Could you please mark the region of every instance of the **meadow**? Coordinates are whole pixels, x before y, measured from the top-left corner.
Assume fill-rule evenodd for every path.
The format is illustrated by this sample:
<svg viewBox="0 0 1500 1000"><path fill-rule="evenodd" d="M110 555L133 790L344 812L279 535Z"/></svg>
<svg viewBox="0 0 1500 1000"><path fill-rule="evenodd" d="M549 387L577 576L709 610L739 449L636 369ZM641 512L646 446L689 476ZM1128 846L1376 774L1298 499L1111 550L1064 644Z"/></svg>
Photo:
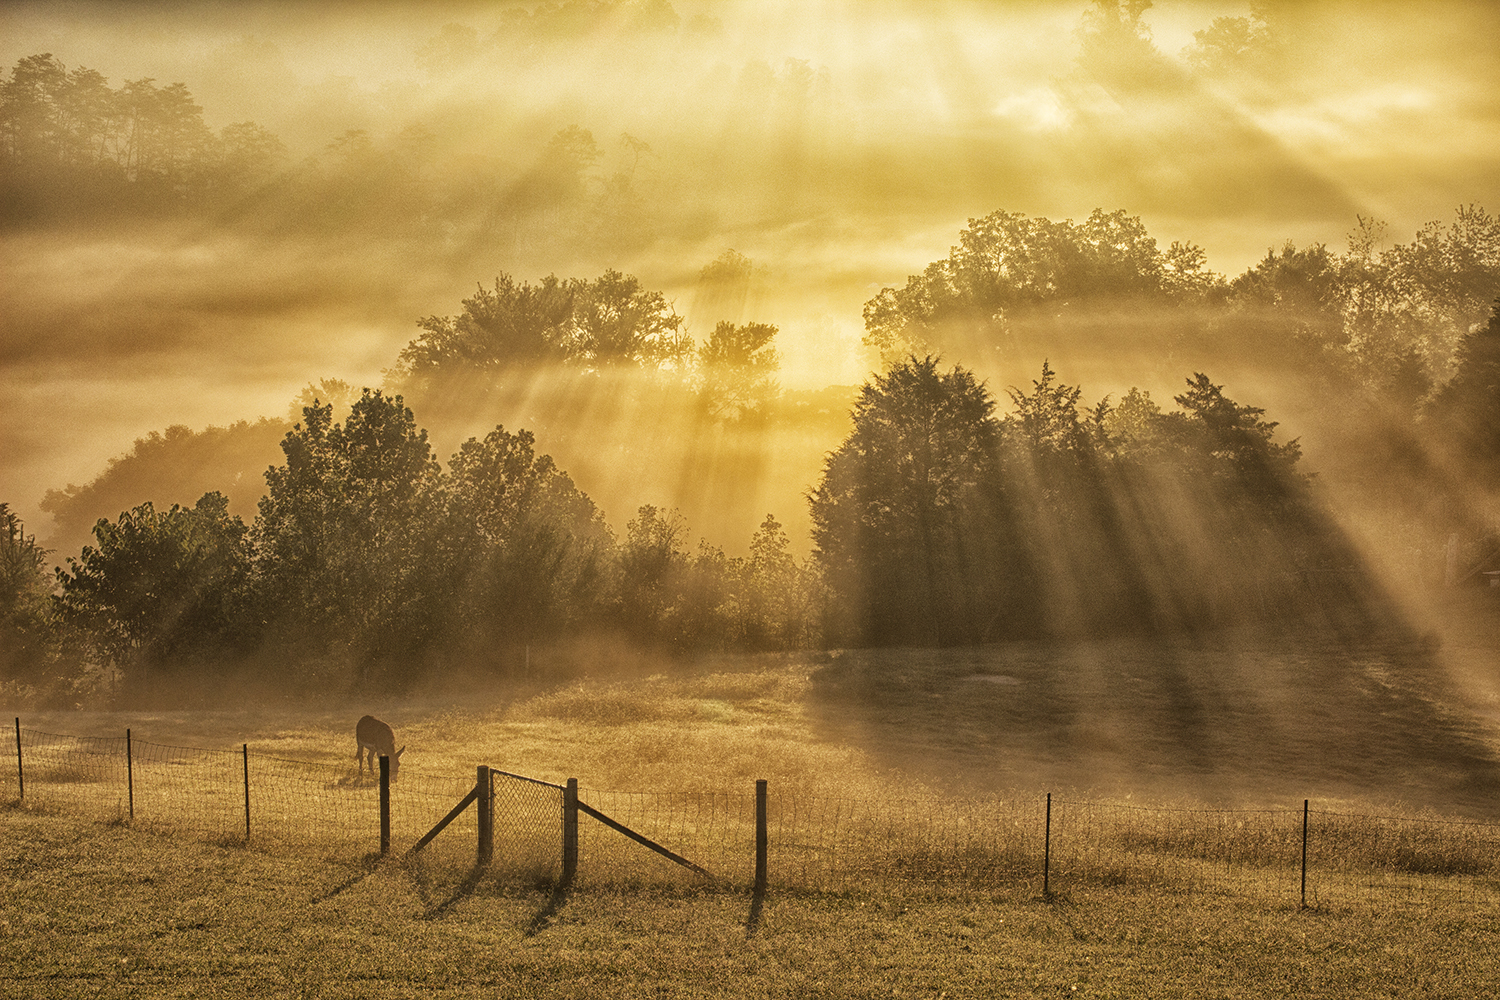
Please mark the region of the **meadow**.
<svg viewBox="0 0 1500 1000"><path fill-rule="evenodd" d="M403 780L442 775L470 782L478 762L557 783L571 777L613 799L700 791L748 795L759 777L778 795L889 803L1025 802L1029 828L1049 791L1057 798L1058 831L1107 848L1101 859L1059 843L1049 894L1041 890L1040 829L1028 829L1015 856L994 868L920 879L874 863L837 882L799 882L773 867L769 894L756 899L742 875L713 886L690 878L520 879L454 862L385 858L363 849L334 851L164 835L119 817L102 822L34 804L0 810L0 995L9 996L1247 996L1475 996L1500 976L1500 885L1492 859L1500 807L1487 593L1452 608L1441 632L1234 631L1193 638L727 657L671 662L594 650L536 656L531 677L490 678L409 699L27 714L22 725L49 732L137 738L323 763L354 775L352 722L368 710L392 723L406 751ZM1298 895L1292 821L1307 798L1320 822L1307 907ZM1270 845L1238 857L1228 876L1200 852L1216 835L1243 852L1245 825L1275 814ZM1215 818L1190 836L1173 824L1182 815Z"/></svg>
<svg viewBox="0 0 1500 1000"><path fill-rule="evenodd" d="M346 864L149 837L122 828L10 812L3 815L4 912L0 919L0 995L8 997L704 997L1309 996L1474 997L1499 974L1495 943L1500 917L1433 896L1393 901L1375 910L1273 908L1243 897L1099 888L1046 899L1026 889L957 896L893 898L867 893L768 896L758 913L747 894L698 892L556 894L480 883L458 897L406 867Z"/></svg>

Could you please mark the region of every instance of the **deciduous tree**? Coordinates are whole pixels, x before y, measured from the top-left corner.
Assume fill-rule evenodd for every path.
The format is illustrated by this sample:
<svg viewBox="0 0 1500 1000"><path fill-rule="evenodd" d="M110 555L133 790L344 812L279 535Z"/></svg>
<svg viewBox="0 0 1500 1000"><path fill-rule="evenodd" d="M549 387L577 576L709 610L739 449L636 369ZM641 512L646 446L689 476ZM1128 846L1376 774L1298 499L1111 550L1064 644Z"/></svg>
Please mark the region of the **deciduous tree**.
<svg viewBox="0 0 1500 1000"><path fill-rule="evenodd" d="M462 579L454 622L456 645L521 645L559 637L570 627L594 622L606 597L607 565L613 542L600 510L547 455L536 455L533 435L525 430L512 434L498 427L482 440L469 438L449 462L449 515L455 574Z"/></svg>
<svg viewBox="0 0 1500 1000"><path fill-rule="evenodd" d="M46 570L46 550L38 546L34 535L26 533L23 521L4 503L0 503L0 686L8 695L24 700L53 693L58 681L58 637L49 579Z"/></svg>
<svg viewBox="0 0 1500 1000"><path fill-rule="evenodd" d="M682 328L682 320L662 293L644 289L636 277L609 270L593 282L578 282L566 343L570 362L586 368L635 367L649 369L674 369L682 366L691 352L692 342Z"/></svg>
<svg viewBox="0 0 1500 1000"><path fill-rule="evenodd" d="M1500 487L1500 299L1496 299L1487 325L1465 336L1455 352L1456 371L1453 377L1433 398L1425 413L1427 432L1439 449L1457 464L1458 468L1491 490Z"/></svg>
<svg viewBox="0 0 1500 1000"><path fill-rule="evenodd" d="M772 344L778 329L770 324L752 323L737 326L728 322L719 322L709 338L698 350L698 372L700 397L707 412L716 419L732 423L763 418L780 390L774 377L780 366L780 357Z"/></svg>
<svg viewBox="0 0 1500 1000"><path fill-rule="evenodd" d="M299 656L322 660L333 670L353 669L355 680L409 681L422 668L422 654L442 623L452 584L443 556L443 478L426 436L401 398L366 389L342 424L332 422L332 406L307 407L303 419L282 441L286 464L266 470L267 490L255 525L258 579L277 638Z"/></svg>
<svg viewBox="0 0 1500 1000"><path fill-rule="evenodd" d="M242 520L228 513L228 500L220 493L207 493L190 509L175 505L161 513L149 501L122 513L114 522L102 519L95 526L96 546L86 546L80 556L58 570L59 604L63 618L83 635L97 660L121 671L128 684L142 681L156 671L214 670L243 652L247 638L248 584L251 561L248 531Z"/></svg>
<svg viewBox="0 0 1500 1000"><path fill-rule="evenodd" d="M864 306L865 345L878 352L887 365L910 353L941 347L967 335L990 341L1005 335L1007 323L1046 302L1050 308L1093 303L1154 301L1160 304L1199 301L1222 280L1204 268L1203 252L1190 244L1174 243L1169 252L1162 252L1139 219L1120 210L1108 214L1097 208L1084 223L1059 222L1000 211L970 222L946 260L934 262L899 289L885 288Z"/></svg>

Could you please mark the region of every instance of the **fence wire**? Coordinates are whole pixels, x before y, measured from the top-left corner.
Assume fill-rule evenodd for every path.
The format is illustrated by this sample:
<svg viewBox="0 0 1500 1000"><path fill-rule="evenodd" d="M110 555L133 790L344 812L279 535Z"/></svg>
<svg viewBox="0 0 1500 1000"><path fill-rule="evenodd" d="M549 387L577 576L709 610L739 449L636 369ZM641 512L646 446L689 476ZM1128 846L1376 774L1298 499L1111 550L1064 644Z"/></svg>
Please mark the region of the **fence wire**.
<svg viewBox="0 0 1500 1000"><path fill-rule="evenodd" d="M1003 799L923 800L867 800L793 794L773 797L768 808L769 868L776 882L786 879L811 889L845 891L883 882L976 889L1006 889L1040 876L1045 832L1043 810L1036 802Z"/></svg>
<svg viewBox="0 0 1500 1000"><path fill-rule="evenodd" d="M615 821L710 872L715 882L739 887L753 883L755 860L755 798L753 794L721 793L628 792L580 789L579 799ZM691 885L703 882L705 878L586 815L579 818L579 882L586 883Z"/></svg>
<svg viewBox="0 0 1500 1000"><path fill-rule="evenodd" d="M1054 893L1117 887L1233 893L1294 906L1305 900L1311 906L1393 905L1437 895L1460 897L1475 907L1500 907L1500 825L1427 816L1384 816L1309 809L1304 870L1302 809L1227 810L1057 799L1028 798L853 799L771 790L767 802L768 882L775 889L844 892L904 888L924 891L1039 892L1045 879ZM62 735L21 729L18 767L0 769L0 797L29 805L106 822L121 821L159 833L347 858L368 856L380 848L379 780L347 764L290 760L249 751L168 746L135 739ZM709 873L707 879L585 814L578 816L578 883L601 886L715 885L748 889L755 876L756 802L752 792L641 792L583 789L579 801ZM491 877L529 884L556 884L562 873L564 789L556 784L491 770L494 834ZM475 788L475 776L434 775L403 767L390 795L391 853L408 851ZM474 866L478 841L478 810L470 806L420 851L421 864L457 872Z"/></svg>
<svg viewBox="0 0 1500 1000"><path fill-rule="evenodd" d="M19 766L9 776L9 785L17 790L24 778L26 801L41 807L78 815L100 821L119 821L129 818L129 781L125 738L87 737L64 735L21 729L18 738L23 749L24 773Z"/></svg>
<svg viewBox="0 0 1500 1000"><path fill-rule="evenodd" d="M1347 905L1367 899L1397 901L1435 895L1462 896L1477 905L1500 905L1500 825L1425 817L1386 816L1313 810L1308 817L1309 904Z"/></svg>
<svg viewBox="0 0 1500 1000"><path fill-rule="evenodd" d="M556 785L498 771L491 771L491 786L493 793L494 846L493 867L501 876L517 882L536 884L557 882L561 874L563 791Z"/></svg>
<svg viewBox="0 0 1500 1000"><path fill-rule="evenodd" d="M337 853L365 853L378 850L380 841L378 778L352 771L348 764L312 763L250 753L251 839L262 842L268 840L287 845L309 844ZM391 849L398 852L411 846L473 786L453 776L435 776L404 768L391 786L390 807ZM451 829L462 830L462 817ZM441 853L445 845L434 848L434 854Z"/></svg>
<svg viewBox="0 0 1500 1000"><path fill-rule="evenodd" d="M1054 800L1052 805L1051 880L1053 888L1084 885L1148 885L1177 890L1248 891L1262 886L1290 900L1299 900L1302 811L1165 808L1092 801Z"/></svg>
<svg viewBox="0 0 1500 1000"><path fill-rule="evenodd" d="M134 813L132 824L149 829L216 840L243 839L246 833L245 755L240 752L160 745L134 739L130 749L131 795Z"/></svg>

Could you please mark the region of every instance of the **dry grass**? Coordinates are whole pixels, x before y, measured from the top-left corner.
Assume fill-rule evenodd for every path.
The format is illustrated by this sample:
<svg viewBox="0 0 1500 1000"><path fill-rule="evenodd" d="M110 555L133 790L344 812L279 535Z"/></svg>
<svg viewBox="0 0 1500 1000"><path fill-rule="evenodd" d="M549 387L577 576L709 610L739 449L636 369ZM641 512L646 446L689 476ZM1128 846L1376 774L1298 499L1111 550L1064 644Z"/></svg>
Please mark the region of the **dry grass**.
<svg viewBox="0 0 1500 1000"><path fill-rule="evenodd" d="M478 762L558 782L572 775L594 788L693 791L747 788L760 777L783 789L860 797L1063 793L1222 805L1291 807L1305 798L1492 816L1500 799L1500 721L1490 707L1466 701L1476 669L1468 648L1436 651L1427 644L1322 634L1281 636L1237 633L1175 640L1117 640L1065 645L1017 644L956 650L878 650L666 663L601 656L556 671L561 680L476 684L414 699L324 699L222 710L26 713L26 728L74 734L121 736L126 728L152 742L230 749L248 742L252 751L300 760L353 763L353 720L368 711L390 722L409 749L403 767L430 775L470 773ZM1454 660L1465 663L1467 686L1452 679Z"/></svg>
<svg viewBox="0 0 1500 1000"><path fill-rule="evenodd" d="M1497 976L1493 829L1430 810L1464 780L1483 790L1489 761L1483 717L1461 711L1432 652L1408 647L1235 640L1218 644L1120 643L709 660L693 664L618 664L556 684L493 688L419 701L191 711L26 715L27 729L142 739L307 760L353 776L353 719L370 710L395 725L410 773L462 781L479 762L556 781L573 775L593 789L673 795L725 789L744 794L763 776L783 801L838 795L857 803L900 802L904 823L937 829L936 839L883 840L878 816L869 836L889 849L847 869L835 892L777 891L758 906L746 894L683 883L619 891L632 880L584 879L573 896L471 872L464 863L388 863L211 843L14 808L1 814L0 996L830 996L1350 996L1464 996ZM1053 899L1040 898L1032 817L999 854L943 847L974 818L952 812L970 795L1018 799L1036 814L1045 788L1057 788ZM1313 910L1300 910L1291 837L1316 778L1333 794L1315 804ZM1384 741L1375 751L1347 736L1370 724ZM1389 809L1400 798L1405 818L1372 823L1366 814ZM1281 775L1263 773L1287 763L1287 742L1304 763ZM1119 806L1077 800L1102 789L1118 796ZM866 821L848 813L842 835L854 836ZM1436 792L1419 779L1453 769ZM1230 810L1271 807L1275 820Z"/></svg>
<svg viewBox="0 0 1500 1000"><path fill-rule="evenodd" d="M309 801L356 810L340 822L340 837L360 843L368 804L317 790L354 788L352 719L369 710L391 721L404 745L402 836L414 838L445 811L478 762L557 783L577 776L594 804L738 868L737 841L755 779L767 778L798 885L842 886L898 869L904 881L984 883L990 872L1021 870L1038 853L1045 793L1058 792L1056 867L1076 879L1219 885L1224 867L1236 873L1295 862L1302 798L1314 799L1314 857L1321 867L1487 878L1496 828L1436 824L1465 812L1493 817L1496 770L1477 717L1459 712L1430 644L1396 641L1353 643L1328 634L1281 637L1236 633L1192 640L1120 640L1059 646L1024 644L954 650L874 650L798 656L720 657L685 664L613 659L554 684L514 682L402 702L189 711L81 713L25 718L26 728L118 737L128 724L139 742L231 748L244 741L256 756L315 762ZM1386 822L1336 814L1375 812L1403 816ZM705 811L700 795L728 797ZM517 807L546 813L546 802ZM101 794L81 785L73 797Z"/></svg>
<svg viewBox="0 0 1500 1000"><path fill-rule="evenodd" d="M460 698L453 695L400 701L354 699L309 707L277 705L226 711L150 711L26 713L24 728L75 735L122 737L128 726L137 738L157 743L233 749L246 742L254 753L355 767L353 722L368 711L392 723L399 743L409 747L402 763L406 773L470 776L479 762L558 783L572 776L593 788L632 790L751 790L756 779L765 778L784 789L809 789L839 779L853 793L876 794L886 786L854 746L823 738L808 705L810 674L825 655L803 657L747 658L672 665L674 670L612 669L555 685L535 683L480 687Z"/></svg>
<svg viewBox="0 0 1500 1000"><path fill-rule="evenodd" d="M889 894L878 884L842 894L771 895L758 906L747 894L693 891L548 893L400 865L368 866L147 836L128 829L10 811L0 813L0 862L7 904L0 914L0 996L33 999L79 997L625 997L1200 997L1473 997L1500 975L1495 943L1500 915L1439 894L1391 899L1380 907L1301 909L1267 897L1084 886L1047 901L1025 885L937 898Z"/></svg>

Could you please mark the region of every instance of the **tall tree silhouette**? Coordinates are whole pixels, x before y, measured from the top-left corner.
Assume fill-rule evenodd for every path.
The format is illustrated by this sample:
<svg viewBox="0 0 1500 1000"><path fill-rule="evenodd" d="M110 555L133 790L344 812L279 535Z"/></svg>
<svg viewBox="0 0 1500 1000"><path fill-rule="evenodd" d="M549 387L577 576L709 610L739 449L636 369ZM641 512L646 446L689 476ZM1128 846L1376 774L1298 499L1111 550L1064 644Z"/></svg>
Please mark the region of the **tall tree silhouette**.
<svg viewBox="0 0 1500 1000"><path fill-rule="evenodd" d="M878 643L920 642L931 644L977 641L1001 630L996 618L1012 610L1005 598L1013 565L998 495L997 432L993 398L971 371L958 367L943 373L935 356L910 359L864 385L853 411L854 431L827 460L821 482L810 495L815 555L841 608L842 628L856 639Z"/></svg>
<svg viewBox="0 0 1500 1000"><path fill-rule="evenodd" d="M258 580L277 641L289 645L293 654L364 681L382 679L402 683L420 666L419 654L441 625L453 582L446 571L442 541L443 479L426 437L401 398L366 389L342 424L332 422L332 406L311 406L282 443L286 464L266 470L267 490L255 526Z"/></svg>
<svg viewBox="0 0 1500 1000"><path fill-rule="evenodd" d="M1463 337L1455 353L1456 370L1453 378L1436 393L1427 410L1428 432L1436 437L1438 446L1459 463L1465 472L1490 489L1500 488L1500 299L1496 299L1488 324Z"/></svg>

